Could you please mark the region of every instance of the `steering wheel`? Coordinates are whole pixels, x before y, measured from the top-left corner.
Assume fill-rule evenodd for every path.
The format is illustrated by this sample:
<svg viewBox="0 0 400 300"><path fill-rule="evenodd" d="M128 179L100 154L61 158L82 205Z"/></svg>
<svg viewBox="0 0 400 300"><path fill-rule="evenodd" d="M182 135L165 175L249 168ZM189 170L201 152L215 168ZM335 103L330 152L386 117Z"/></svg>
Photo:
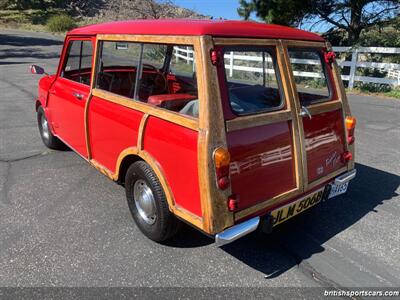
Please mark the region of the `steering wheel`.
<svg viewBox="0 0 400 300"><path fill-rule="evenodd" d="M114 82L115 78L115 74L104 72L99 72L99 74L102 80L104 80L108 86L108 91L110 91L112 90L112 86ZM100 83L101 86L103 86L103 83Z"/></svg>
<svg viewBox="0 0 400 300"><path fill-rule="evenodd" d="M146 76L148 80L143 80L142 82L143 88L147 90L148 91L150 95L155 94L160 94L166 91L167 89L167 80L165 76L154 66L150 64L143 63L143 67L148 70L153 71L157 74L152 78L150 76Z"/></svg>

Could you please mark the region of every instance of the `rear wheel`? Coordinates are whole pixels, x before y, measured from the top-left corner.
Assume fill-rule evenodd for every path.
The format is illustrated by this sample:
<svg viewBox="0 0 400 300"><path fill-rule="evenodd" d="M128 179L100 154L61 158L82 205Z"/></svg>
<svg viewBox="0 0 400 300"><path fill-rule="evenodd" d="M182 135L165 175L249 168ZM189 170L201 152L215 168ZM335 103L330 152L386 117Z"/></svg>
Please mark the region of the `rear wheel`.
<svg viewBox="0 0 400 300"><path fill-rule="evenodd" d="M180 227L180 222L169 210L168 203L163 189L156 175L149 165L143 161L137 161L128 168L125 179L126 196L131 213L135 222L141 231L149 238L157 242L161 242L166 240L176 234Z"/></svg>
<svg viewBox="0 0 400 300"><path fill-rule="evenodd" d="M41 105L38 109L37 114L37 118L39 131L43 142L48 148L53 149L57 149L59 150L64 148L63 144L58 138L53 135L50 129L49 124L44 111Z"/></svg>

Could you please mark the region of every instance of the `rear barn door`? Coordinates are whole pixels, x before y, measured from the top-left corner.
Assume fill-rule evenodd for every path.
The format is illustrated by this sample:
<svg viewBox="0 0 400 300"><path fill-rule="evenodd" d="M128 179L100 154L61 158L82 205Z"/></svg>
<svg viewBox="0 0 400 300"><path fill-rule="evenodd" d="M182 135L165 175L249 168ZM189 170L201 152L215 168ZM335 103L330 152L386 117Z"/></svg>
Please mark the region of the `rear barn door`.
<svg viewBox="0 0 400 300"><path fill-rule="evenodd" d="M319 180L330 177L328 176L346 165L342 160L342 155L346 149L345 138L345 132L342 108L342 103L338 98L333 79L332 71L329 64L325 62L323 48L289 47L287 52L294 83L297 112L299 117L300 137L302 144L303 174L304 186L306 190Z"/></svg>
<svg viewBox="0 0 400 300"><path fill-rule="evenodd" d="M247 215L265 208L271 205L275 205L300 191L298 179L296 150L297 144L294 126L298 126L296 115L292 113L288 94L283 87L287 81L286 76L279 67L282 63L282 58L275 45L270 45L224 47L225 68L221 68L219 72L221 91L221 96L225 106L225 113L228 149L231 155L230 174L232 192L238 200L238 210L242 216Z"/></svg>

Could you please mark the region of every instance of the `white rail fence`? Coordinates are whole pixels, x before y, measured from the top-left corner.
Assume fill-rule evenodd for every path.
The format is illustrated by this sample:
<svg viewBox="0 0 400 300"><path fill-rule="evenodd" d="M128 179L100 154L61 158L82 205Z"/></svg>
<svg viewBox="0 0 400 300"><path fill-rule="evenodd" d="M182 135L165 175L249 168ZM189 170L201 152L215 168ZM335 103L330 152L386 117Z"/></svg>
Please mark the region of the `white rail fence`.
<svg viewBox="0 0 400 300"><path fill-rule="evenodd" d="M396 86L400 86L400 64L385 62L375 62L367 61L367 54L382 54L386 56L395 55L400 55L400 48L378 47L360 47L356 48L350 47L333 47L334 52L337 54L339 67L350 67L349 75L341 75L343 81L348 81L348 85L349 89L353 89L355 82L372 83L391 85ZM234 70L253 72L262 72L262 68L253 67L249 67L241 65L235 65L235 60L248 61L254 61L252 62L262 61L261 57L256 56L236 55L232 52L225 54L225 59L229 62L225 66L228 71L230 77L232 77ZM188 48L183 48L175 47L174 54L177 60L180 58L185 60L188 64L193 63L193 51ZM387 72L384 78L379 77L361 76L357 75L358 68L364 68L377 69L383 72ZM316 72L294 71L294 77L321 78L321 74ZM292 64L316 65L320 63L318 60L306 59L291 59ZM350 60L344 60L339 58L341 53L351 54ZM264 72L273 74L275 70L266 68ZM266 59L267 63L272 61Z"/></svg>

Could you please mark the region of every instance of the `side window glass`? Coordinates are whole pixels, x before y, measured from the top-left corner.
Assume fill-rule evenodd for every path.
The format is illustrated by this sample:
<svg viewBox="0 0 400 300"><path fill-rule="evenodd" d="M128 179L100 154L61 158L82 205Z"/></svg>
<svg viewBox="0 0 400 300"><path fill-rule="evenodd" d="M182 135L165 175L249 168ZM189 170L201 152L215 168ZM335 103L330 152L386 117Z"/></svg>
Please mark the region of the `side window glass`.
<svg viewBox="0 0 400 300"><path fill-rule="evenodd" d="M149 67L149 68L160 69L164 66L164 64L166 56L167 47L166 45L154 44L144 44L143 53L143 64L144 68Z"/></svg>
<svg viewBox="0 0 400 300"><path fill-rule="evenodd" d="M330 98L330 86L329 86L325 71L325 63L322 58L321 54L318 50L314 50L295 48L289 48L289 55L294 77L296 83L299 99L302 105L308 105L329 100Z"/></svg>
<svg viewBox="0 0 400 300"><path fill-rule="evenodd" d="M141 43L104 41L99 43L99 58L96 82L96 88L104 90L138 101L150 104L161 108L197 118L199 111L198 95L197 90L197 80L195 74L193 46L182 46L167 44ZM189 55L180 55L178 48L185 51L189 51Z"/></svg>
<svg viewBox="0 0 400 300"><path fill-rule="evenodd" d="M91 41L74 40L69 42L65 64L60 76L86 85L90 85L92 68L93 47Z"/></svg>
<svg viewBox="0 0 400 300"><path fill-rule="evenodd" d="M177 46L173 47L173 58L170 63L170 71L175 74L177 74L185 76L194 76L195 72L194 53L193 47Z"/></svg>
<svg viewBox="0 0 400 300"><path fill-rule="evenodd" d="M238 115L246 115L278 110L284 106L284 102L280 90L279 72L278 71L274 54L274 49L256 48L227 48L224 53L225 71L230 105L234 113Z"/></svg>
<svg viewBox="0 0 400 300"><path fill-rule="evenodd" d="M140 80L140 87L137 92L137 98L141 101L161 108L197 118L199 113L199 104L197 88L197 80L195 75L194 58L194 51L192 46L187 46L159 44L144 44L143 51L143 57L142 74ZM190 55L182 55L180 50L187 51Z"/></svg>
<svg viewBox="0 0 400 300"><path fill-rule="evenodd" d="M142 45L138 43L126 42L102 41L99 46L99 54L100 58L99 63L96 82L96 87L125 97L133 98L134 94L137 77L139 61L141 53L141 49Z"/></svg>

